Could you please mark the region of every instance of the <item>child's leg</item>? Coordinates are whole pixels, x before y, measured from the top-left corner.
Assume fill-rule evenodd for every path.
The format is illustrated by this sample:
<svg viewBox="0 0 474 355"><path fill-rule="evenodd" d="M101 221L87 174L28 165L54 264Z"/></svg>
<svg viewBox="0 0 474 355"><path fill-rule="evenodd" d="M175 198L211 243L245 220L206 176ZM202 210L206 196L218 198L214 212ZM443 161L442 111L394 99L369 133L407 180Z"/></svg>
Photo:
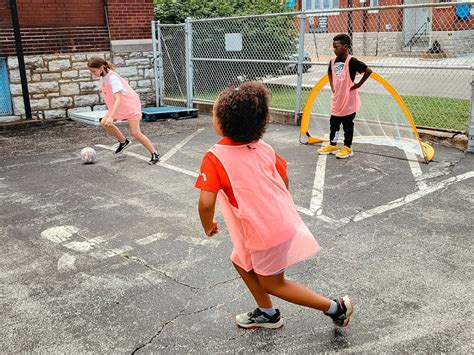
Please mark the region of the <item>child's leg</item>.
<svg viewBox="0 0 474 355"><path fill-rule="evenodd" d="M336 133L339 131L342 121L341 117L337 116L331 115L330 120L330 141L329 139L330 144L334 146L337 145L337 142Z"/></svg>
<svg viewBox="0 0 474 355"><path fill-rule="evenodd" d="M331 300L318 294L303 286L293 281L286 280L284 276L284 271L280 275L264 276L256 274L262 289L266 292L272 295L292 303L327 312L331 305Z"/></svg>
<svg viewBox="0 0 474 355"><path fill-rule="evenodd" d="M131 135L143 145L150 153L151 154L156 153L156 151L153 145L147 136L146 136L141 132L140 127L140 121L138 120L129 120L128 123L129 128Z"/></svg>
<svg viewBox="0 0 474 355"><path fill-rule="evenodd" d="M112 123L111 125L107 126L105 125L105 121L101 119L100 124L104 129L105 129L108 134L114 137L121 143L125 142L126 138L116 126Z"/></svg>
<svg viewBox="0 0 474 355"><path fill-rule="evenodd" d="M243 269L234 263L233 264L250 291L256 302L259 308L273 308L272 302L270 296L262 287L259 282L259 279L256 273L252 270L248 272Z"/></svg>
<svg viewBox="0 0 474 355"><path fill-rule="evenodd" d="M353 113L353 114L346 116L342 121L344 133L344 145L348 147L351 147L353 138L354 124L353 120L355 119L356 113Z"/></svg>

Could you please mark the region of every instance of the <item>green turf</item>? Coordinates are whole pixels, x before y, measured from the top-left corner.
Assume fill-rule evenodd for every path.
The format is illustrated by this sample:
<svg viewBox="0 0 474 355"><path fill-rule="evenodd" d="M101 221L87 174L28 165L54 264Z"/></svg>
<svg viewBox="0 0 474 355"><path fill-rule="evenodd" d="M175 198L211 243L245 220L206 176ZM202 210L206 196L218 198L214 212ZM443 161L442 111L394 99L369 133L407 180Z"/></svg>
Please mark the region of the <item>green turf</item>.
<svg viewBox="0 0 474 355"><path fill-rule="evenodd" d="M469 100L438 97L414 96L402 96L403 99L414 119L415 123L418 127L428 127L453 130L466 131L468 127L469 117ZM288 110L293 111L295 107L296 90L292 87L272 84L268 85L272 92L271 108ZM363 99L363 111L373 109L379 111L385 100L394 101L389 95L364 94ZM217 96L217 92L212 92L202 93L195 93L195 99L200 99L214 101ZM301 112L303 109L310 91L309 89L302 89ZM329 109L329 96L322 91L319 97ZM369 95L377 96L377 99L366 100ZM371 107L371 105L378 105L378 108Z"/></svg>

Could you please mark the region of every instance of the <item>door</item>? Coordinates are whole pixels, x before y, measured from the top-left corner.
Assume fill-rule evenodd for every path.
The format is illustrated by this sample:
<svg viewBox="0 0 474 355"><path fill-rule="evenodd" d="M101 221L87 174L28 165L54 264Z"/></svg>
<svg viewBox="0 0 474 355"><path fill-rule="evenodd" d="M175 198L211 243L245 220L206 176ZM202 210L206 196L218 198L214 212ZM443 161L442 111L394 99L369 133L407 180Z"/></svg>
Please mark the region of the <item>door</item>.
<svg viewBox="0 0 474 355"><path fill-rule="evenodd" d="M0 58L0 116L7 116L12 114L12 109L10 91L10 87L9 83L7 67L6 62L6 58Z"/></svg>
<svg viewBox="0 0 474 355"><path fill-rule="evenodd" d="M429 41L431 30L431 18L432 13L431 8L425 7L418 8L404 8L403 23L404 46L423 45L429 46ZM427 0L405 0L404 5L427 3Z"/></svg>

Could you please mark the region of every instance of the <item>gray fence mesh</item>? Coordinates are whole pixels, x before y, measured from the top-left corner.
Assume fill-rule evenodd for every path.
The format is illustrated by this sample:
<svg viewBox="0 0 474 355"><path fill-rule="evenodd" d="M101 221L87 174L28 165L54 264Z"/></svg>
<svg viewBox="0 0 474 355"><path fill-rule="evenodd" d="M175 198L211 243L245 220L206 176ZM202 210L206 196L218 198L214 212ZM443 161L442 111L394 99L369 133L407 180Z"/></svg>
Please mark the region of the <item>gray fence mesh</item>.
<svg viewBox="0 0 474 355"><path fill-rule="evenodd" d="M186 54L185 49L185 31L184 24L178 25L160 25L160 31L157 31L161 38L161 53L163 64L163 77L164 85L163 102L166 104L180 106L186 106L185 102L186 98L186 65L185 58Z"/></svg>
<svg viewBox="0 0 474 355"><path fill-rule="evenodd" d="M272 90L271 108L300 113L313 86L327 71L329 60L333 56L332 39L337 33L348 33L352 38L353 55L364 62L390 82L400 94L413 116L417 126L467 131L468 127L474 57L474 18L463 4L444 3L407 6L347 8L263 16L217 19L192 20L193 101L213 101L221 90L230 85L237 85L244 80L261 80ZM185 42L184 26L161 25L165 74L165 99L185 99L186 91Z"/></svg>

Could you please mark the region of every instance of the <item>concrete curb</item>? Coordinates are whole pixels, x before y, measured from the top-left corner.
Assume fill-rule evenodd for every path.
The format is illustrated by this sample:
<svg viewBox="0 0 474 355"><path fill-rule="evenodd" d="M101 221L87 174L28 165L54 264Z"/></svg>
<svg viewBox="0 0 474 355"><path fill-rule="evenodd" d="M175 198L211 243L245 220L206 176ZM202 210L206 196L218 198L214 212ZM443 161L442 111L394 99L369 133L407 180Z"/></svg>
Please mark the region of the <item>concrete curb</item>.
<svg viewBox="0 0 474 355"><path fill-rule="evenodd" d="M444 146L453 147L463 151L466 151L468 144L468 136L460 132L451 132L434 130L426 129L418 129L421 140L431 143L435 143L440 144Z"/></svg>

